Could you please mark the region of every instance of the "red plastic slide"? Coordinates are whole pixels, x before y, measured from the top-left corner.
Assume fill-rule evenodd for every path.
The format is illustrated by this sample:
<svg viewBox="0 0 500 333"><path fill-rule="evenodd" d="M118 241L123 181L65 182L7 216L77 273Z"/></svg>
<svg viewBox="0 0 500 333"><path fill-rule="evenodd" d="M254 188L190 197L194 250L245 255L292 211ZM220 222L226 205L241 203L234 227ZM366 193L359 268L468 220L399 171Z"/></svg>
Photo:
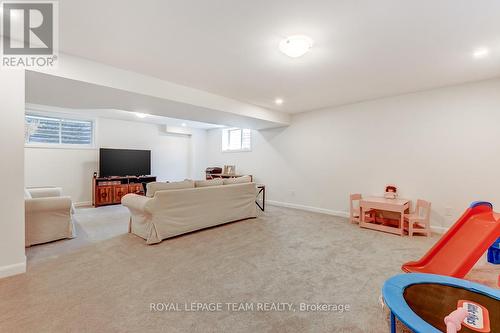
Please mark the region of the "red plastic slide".
<svg viewBox="0 0 500 333"><path fill-rule="evenodd" d="M405 263L402 267L402 271L409 272L430 273L450 276L459 278L463 278L470 270L479 259L495 241L500 235L500 214L493 212L492 204L488 202L474 202L459 219L441 238L419 261Z"/></svg>

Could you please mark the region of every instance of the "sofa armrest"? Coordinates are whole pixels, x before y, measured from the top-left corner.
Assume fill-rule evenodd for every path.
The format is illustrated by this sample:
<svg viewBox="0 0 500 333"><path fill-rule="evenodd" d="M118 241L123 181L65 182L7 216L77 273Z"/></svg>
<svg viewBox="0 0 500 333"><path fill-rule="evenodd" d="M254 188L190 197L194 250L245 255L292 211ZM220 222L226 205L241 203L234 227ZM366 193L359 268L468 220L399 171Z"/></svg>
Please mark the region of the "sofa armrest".
<svg viewBox="0 0 500 333"><path fill-rule="evenodd" d="M38 198L57 197L61 197L62 193L62 188L58 187L42 187L40 188L28 188L27 190L30 194L32 198Z"/></svg>
<svg viewBox="0 0 500 333"><path fill-rule="evenodd" d="M70 197L43 197L40 198L25 199L25 210L30 213L46 211L63 211L67 210L70 214L72 207L72 202Z"/></svg>
<svg viewBox="0 0 500 333"><path fill-rule="evenodd" d="M148 198L148 197L135 194L130 194L130 193L123 196L121 201L122 205L128 208L132 211L149 212L147 205L154 198Z"/></svg>

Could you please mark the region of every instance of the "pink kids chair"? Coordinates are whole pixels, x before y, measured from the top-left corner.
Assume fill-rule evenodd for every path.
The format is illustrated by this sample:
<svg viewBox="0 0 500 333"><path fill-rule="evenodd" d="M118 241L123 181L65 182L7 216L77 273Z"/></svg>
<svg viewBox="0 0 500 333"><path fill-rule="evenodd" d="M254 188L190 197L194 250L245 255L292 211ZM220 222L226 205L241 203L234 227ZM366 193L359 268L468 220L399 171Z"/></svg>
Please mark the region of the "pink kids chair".
<svg viewBox="0 0 500 333"><path fill-rule="evenodd" d="M424 200L418 199L416 205L415 212L411 214L405 214L404 217L405 223L405 227L407 226L408 233L409 237L412 237L414 233L423 233L427 236L430 236L431 232L430 227L430 221L431 203Z"/></svg>
<svg viewBox="0 0 500 333"><path fill-rule="evenodd" d="M360 205L359 205L362 198L362 194L350 194L350 215L349 220L350 218L351 223L359 223L361 220L361 209ZM371 222L375 221L375 210L370 210L365 212L366 216L365 217L365 221L367 222Z"/></svg>

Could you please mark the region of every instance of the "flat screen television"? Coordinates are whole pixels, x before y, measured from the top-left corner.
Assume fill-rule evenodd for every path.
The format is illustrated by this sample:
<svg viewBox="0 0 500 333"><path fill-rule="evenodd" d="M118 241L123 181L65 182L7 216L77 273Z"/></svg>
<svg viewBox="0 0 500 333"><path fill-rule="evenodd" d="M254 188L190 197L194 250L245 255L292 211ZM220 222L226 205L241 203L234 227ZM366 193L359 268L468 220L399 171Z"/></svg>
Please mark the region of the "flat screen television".
<svg viewBox="0 0 500 333"><path fill-rule="evenodd" d="M123 176L134 176L151 175L151 150L112 149L108 148L100 148L99 159L99 173L100 177Z"/></svg>

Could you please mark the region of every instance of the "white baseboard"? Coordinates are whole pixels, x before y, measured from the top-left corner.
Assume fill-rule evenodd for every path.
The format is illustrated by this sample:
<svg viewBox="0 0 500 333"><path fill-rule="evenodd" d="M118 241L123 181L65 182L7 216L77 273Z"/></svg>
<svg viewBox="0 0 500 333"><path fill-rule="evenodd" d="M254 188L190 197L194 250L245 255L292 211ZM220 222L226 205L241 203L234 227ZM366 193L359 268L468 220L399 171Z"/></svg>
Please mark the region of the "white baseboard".
<svg viewBox="0 0 500 333"><path fill-rule="evenodd" d="M19 274L25 273L26 271L26 257L25 257L23 262L18 263L4 266L0 267L0 278L2 278Z"/></svg>
<svg viewBox="0 0 500 333"><path fill-rule="evenodd" d="M439 234L443 234L448 231L448 228L446 227L436 226L432 226L431 224L431 231Z"/></svg>
<svg viewBox="0 0 500 333"><path fill-rule="evenodd" d="M277 201L270 200L266 200L266 204L274 206L290 208L318 213L335 216L347 218L349 217L349 213L344 211L338 211L332 210L316 207L297 204L281 202ZM431 226L431 230L436 233L441 234L445 233L449 228L438 226Z"/></svg>
<svg viewBox="0 0 500 333"><path fill-rule="evenodd" d="M316 207L297 204L281 202L269 200L266 200L266 204L268 204L274 206L290 208L313 212L320 213L328 215L343 217L348 218L349 216L349 212L337 211L321 208Z"/></svg>
<svg viewBox="0 0 500 333"><path fill-rule="evenodd" d="M74 205L75 207L79 207L92 206L92 202L90 201L86 201L88 202L75 202Z"/></svg>

